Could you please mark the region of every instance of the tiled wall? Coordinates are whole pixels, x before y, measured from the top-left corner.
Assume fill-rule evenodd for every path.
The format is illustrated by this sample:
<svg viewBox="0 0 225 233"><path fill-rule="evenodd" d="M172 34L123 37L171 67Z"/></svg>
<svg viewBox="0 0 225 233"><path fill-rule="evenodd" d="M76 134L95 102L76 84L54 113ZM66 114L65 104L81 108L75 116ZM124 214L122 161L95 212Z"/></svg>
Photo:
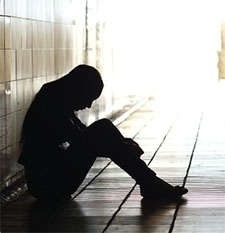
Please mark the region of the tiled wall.
<svg viewBox="0 0 225 233"><path fill-rule="evenodd" d="M84 32L84 1L56 0L0 0L0 149L1 183L4 187L4 182L11 176L17 173L22 168L16 163L19 152L20 131L24 115L34 95L39 89L43 83L57 78L61 76L78 64L83 62L83 45L85 37ZM73 9L73 14L66 14L66 9Z"/></svg>
<svg viewBox="0 0 225 233"><path fill-rule="evenodd" d="M125 96L129 96L125 88L121 96L116 93L113 89L116 83L120 83L120 79L115 77L114 74L112 45L107 34L107 25L104 19L104 5L108 1L100 0L94 0L90 1L80 0L0 0L0 164L1 172L0 189L9 184L13 176L16 179L22 172L22 166L18 165L17 160L19 153L19 144L21 127L23 120L25 114L35 93L39 90L43 83L59 78L75 66L82 63L86 63L94 66L98 68L102 74L105 85L101 98L96 102L90 111L85 111L78 113L84 122L89 123L98 118L108 116L129 101Z"/></svg>
<svg viewBox="0 0 225 233"><path fill-rule="evenodd" d="M221 26L221 50L218 55L219 55L219 61L218 65L219 69L219 78L225 78L225 24L224 22Z"/></svg>

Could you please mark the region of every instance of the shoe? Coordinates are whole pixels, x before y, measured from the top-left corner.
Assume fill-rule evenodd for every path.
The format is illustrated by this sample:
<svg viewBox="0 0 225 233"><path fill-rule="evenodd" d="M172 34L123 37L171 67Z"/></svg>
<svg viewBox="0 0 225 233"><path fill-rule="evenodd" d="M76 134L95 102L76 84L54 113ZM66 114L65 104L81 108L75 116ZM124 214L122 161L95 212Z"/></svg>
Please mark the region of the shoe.
<svg viewBox="0 0 225 233"><path fill-rule="evenodd" d="M47 203L60 203L65 202L71 200L71 195L67 194L59 195L50 194L52 195L43 196L39 196L38 199L39 201Z"/></svg>
<svg viewBox="0 0 225 233"><path fill-rule="evenodd" d="M180 186L173 186L169 184L156 176L155 177L147 186L147 184L143 185L140 186L140 192L141 196L145 198L149 198L162 199L162 198L169 199L175 199L179 198L183 195L187 193L188 191L189 190L184 187Z"/></svg>

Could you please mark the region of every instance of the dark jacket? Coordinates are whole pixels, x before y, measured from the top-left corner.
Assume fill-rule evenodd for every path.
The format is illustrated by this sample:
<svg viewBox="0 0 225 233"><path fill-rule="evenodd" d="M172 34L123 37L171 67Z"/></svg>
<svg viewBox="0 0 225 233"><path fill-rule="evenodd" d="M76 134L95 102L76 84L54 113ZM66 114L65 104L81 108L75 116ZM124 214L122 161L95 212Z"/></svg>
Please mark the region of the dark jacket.
<svg viewBox="0 0 225 233"><path fill-rule="evenodd" d="M64 102L63 89L62 85L59 85L59 81L55 81L50 83L44 84L40 90L36 95L25 117L22 132L22 151L20 156L18 162L24 165L27 165L49 163L60 161L60 156L66 151L68 146L71 146L79 148L82 134L86 127L72 112L69 116L64 110Z"/></svg>

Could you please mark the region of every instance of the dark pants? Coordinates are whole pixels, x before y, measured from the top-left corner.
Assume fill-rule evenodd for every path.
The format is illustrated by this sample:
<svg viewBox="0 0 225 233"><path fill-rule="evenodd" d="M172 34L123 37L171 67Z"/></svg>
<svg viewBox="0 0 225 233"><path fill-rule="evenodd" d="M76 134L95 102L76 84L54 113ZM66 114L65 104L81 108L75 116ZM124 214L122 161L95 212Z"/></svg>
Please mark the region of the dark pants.
<svg viewBox="0 0 225 233"><path fill-rule="evenodd" d="M139 158L142 151L141 148L129 142L112 123L109 119L101 119L87 127L84 133L82 143L79 148L71 146L62 158L60 163L53 164L47 176L43 177L41 185L42 186L41 191L38 185L30 183L30 189L34 196L51 195L58 193L59 195L64 194L72 194L80 186L97 157L108 157L121 168L125 171L140 185L145 185L151 181L151 177L156 174L146 165L144 161Z"/></svg>

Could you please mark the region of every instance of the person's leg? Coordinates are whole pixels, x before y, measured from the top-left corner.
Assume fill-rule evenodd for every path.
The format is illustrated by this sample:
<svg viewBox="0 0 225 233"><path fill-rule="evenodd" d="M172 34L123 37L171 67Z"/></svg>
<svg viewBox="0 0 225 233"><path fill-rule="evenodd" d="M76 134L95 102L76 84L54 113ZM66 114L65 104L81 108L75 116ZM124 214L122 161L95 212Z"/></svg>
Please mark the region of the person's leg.
<svg viewBox="0 0 225 233"><path fill-rule="evenodd" d="M117 128L113 125L111 121L107 119L102 119L95 122L87 127L87 139L89 147L95 150L93 151L100 156L108 157L120 167L124 170L139 184L143 183L147 176L148 177L154 176L155 174L146 164L143 160L140 159L140 148L139 150L133 147L133 151L131 145L126 143L126 140Z"/></svg>
<svg viewBox="0 0 225 233"><path fill-rule="evenodd" d="M81 184L85 178L88 172L92 166L96 159L96 157L94 154L90 154L85 150L82 151L77 149L72 148L68 153L61 154L60 162L57 158L50 164L43 164L39 167L36 163L32 166L25 166L25 174L29 192L35 197L41 200L48 201L57 201L61 200L68 199L72 193L74 193Z"/></svg>
<svg viewBox="0 0 225 233"><path fill-rule="evenodd" d="M97 156L93 153L88 153L84 147L84 150L80 150L80 151L76 150L72 150L68 156L63 162L64 163L59 166L64 168L61 175L60 176L64 177L64 180L62 186L62 190L66 190L66 192L71 194L74 193L84 180L95 161Z"/></svg>
<svg viewBox="0 0 225 233"><path fill-rule="evenodd" d="M149 193L149 196L153 194L158 195L162 193L166 195L182 195L187 191L180 187L174 187L156 176L156 173L148 167L144 161L140 159L140 149L135 148L135 145L133 151L130 145L126 144L126 140L119 130L114 126L110 120L106 119L102 119L95 122L88 127L86 132L88 145L94 152L100 156L104 156L108 157L131 176L140 186L141 190L141 195L146 197Z"/></svg>

